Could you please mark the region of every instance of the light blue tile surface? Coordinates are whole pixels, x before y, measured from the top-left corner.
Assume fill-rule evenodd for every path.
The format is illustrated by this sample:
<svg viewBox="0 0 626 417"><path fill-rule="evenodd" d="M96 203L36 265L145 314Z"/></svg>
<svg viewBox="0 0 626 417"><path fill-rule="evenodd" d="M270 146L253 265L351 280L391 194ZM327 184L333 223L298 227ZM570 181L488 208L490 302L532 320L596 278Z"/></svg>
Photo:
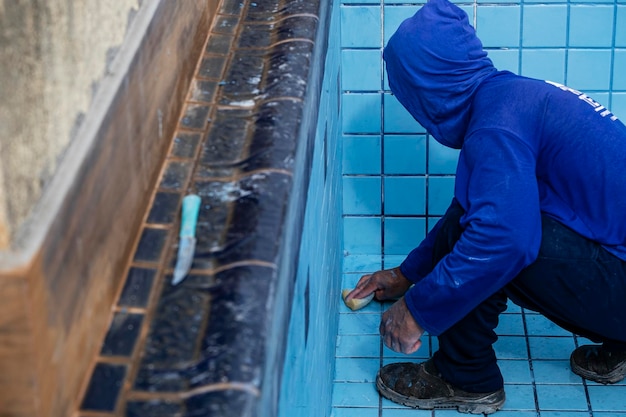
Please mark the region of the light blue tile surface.
<svg viewBox="0 0 626 417"><path fill-rule="evenodd" d="M406 256L411 250L418 246L425 236L425 218L386 218L384 225L384 251L385 255L402 255Z"/></svg>
<svg viewBox="0 0 626 417"><path fill-rule="evenodd" d="M565 68L566 56L565 49L525 49L522 51L521 70L521 75L534 78L553 81L561 84L565 83Z"/></svg>
<svg viewBox="0 0 626 417"><path fill-rule="evenodd" d="M417 175L426 173L426 135L385 135L384 140L384 169L385 174L400 174Z"/></svg>
<svg viewBox="0 0 626 417"><path fill-rule="evenodd" d="M413 15L426 1L401 2L394 0L348 0L341 5L342 39L342 90L352 92L343 96L341 126L344 136L343 173L348 180L348 201L344 209L344 268L343 287L353 286L363 274L382 269L397 266L425 233L446 210L452 197L458 152L443 147L427 137L426 132L389 93L379 94L381 86L388 91L383 65L377 65L382 48L403 20ZM556 81L585 92L626 121L626 0L499 0L457 1L473 23L475 9L477 31L497 68L536 78ZM626 417L626 383L610 386L586 382L571 372L568 357L576 346L575 338L540 315L511 304L496 330L500 337L494 346L506 384L507 401L496 417ZM424 336L424 347L412 355L403 355L381 346L376 323L391 303L374 302L358 312L351 312L340 300L339 331L332 416L339 417L357 415L367 417L437 417L460 416L455 410L413 410L378 397L373 382L381 362L422 361L428 358L439 345L436 337ZM375 177L383 182L377 197L367 183ZM421 194L416 198L407 198L406 190L419 189ZM416 188L412 184L427 180L427 192L422 194L422 185ZM363 187L364 203L354 194L358 187ZM384 213L379 217L378 206L382 201ZM589 342L578 337L578 345ZM587 397L593 409L588 409Z"/></svg>
<svg viewBox="0 0 626 417"><path fill-rule="evenodd" d="M613 6L603 5L573 5L570 7L569 40L569 47L612 47L614 10ZM593 30L588 29L593 26Z"/></svg>
<svg viewBox="0 0 626 417"><path fill-rule="evenodd" d="M353 175L358 174L381 174L381 140L380 136L355 136L345 135L343 138L343 174L349 174Z"/></svg>
<svg viewBox="0 0 626 417"><path fill-rule="evenodd" d="M381 213L381 177L343 177L343 200L344 214L353 215L377 215Z"/></svg>
<svg viewBox="0 0 626 417"><path fill-rule="evenodd" d="M626 50L619 50L615 52L614 60L613 79L613 90L626 90ZM626 25L626 22L623 23Z"/></svg>
<svg viewBox="0 0 626 417"><path fill-rule="evenodd" d="M521 9L519 5L501 5L497 6L489 5L478 5L477 10L477 33L482 42L485 47L518 47L520 42Z"/></svg>
<svg viewBox="0 0 626 417"><path fill-rule="evenodd" d="M567 85L572 88L579 90L608 90L610 86L611 60L611 51L607 49L606 50L582 49L569 50L567 68Z"/></svg>
<svg viewBox="0 0 626 417"><path fill-rule="evenodd" d="M429 168L429 174L455 174L460 151L445 146L436 141L432 136L429 136L429 148L428 152Z"/></svg>
<svg viewBox="0 0 626 417"><path fill-rule="evenodd" d="M358 254L380 254L382 249L381 240L381 219L378 217L344 217L344 248L346 252Z"/></svg>
<svg viewBox="0 0 626 417"><path fill-rule="evenodd" d="M426 208L424 203L426 195L426 177L386 177L384 180L384 211L386 215L421 215L425 214Z"/></svg>
<svg viewBox="0 0 626 417"><path fill-rule="evenodd" d="M576 385L537 385L536 388L539 408L542 410L556 410L583 411L588 409L585 391L585 387L581 384Z"/></svg>
<svg viewBox="0 0 626 417"><path fill-rule="evenodd" d="M558 5L527 5L523 7L524 14L522 44L523 47L565 47L567 42L567 24L568 8L566 4L560 4Z"/></svg>
<svg viewBox="0 0 626 417"><path fill-rule="evenodd" d="M451 202L454 194L454 177L429 177L428 192L428 207L429 215L444 215Z"/></svg>
<svg viewBox="0 0 626 417"><path fill-rule="evenodd" d="M342 47L347 48L376 48L380 47L381 39L382 23L380 19L381 9L379 6L353 6L341 6L341 37ZM354 29L359 27L359 31ZM362 28L367 28L367 30L362 30Z"/></svg>
<svg viewBox="0 0 626 417"><path fill-rule="evenodd" d="M515 73L519 73L519 49L513 49L492 49L488 50L488 56L492 61L495 67L499 70L506 70Z"/></svg>
<svg viewBox="0 0 626 417"><path fill-rule="evenodd" d="M341 78L343 90L360 91L377 91L381 89L382 75L382 56L379 49L373 50L342 50L342 57Z"/></svg>
<svg viewBox="0 0 626 417"><path fill-rule="evenodd" d="M384 101L383 109L384 113L384 133L407 133L411 134L420 133L426 133L426 131L413 117L400 103L392 94L384 94Z"/></svg>
<svg viewBox="0 0 626 417"><path fill-rule="evenodd" d="M342 99L343 117L342 124L344 134L357 133L368 133L379 134L381 131L381 98L380 94L371 94L364 93L360 94L343 94Z"/></svg>

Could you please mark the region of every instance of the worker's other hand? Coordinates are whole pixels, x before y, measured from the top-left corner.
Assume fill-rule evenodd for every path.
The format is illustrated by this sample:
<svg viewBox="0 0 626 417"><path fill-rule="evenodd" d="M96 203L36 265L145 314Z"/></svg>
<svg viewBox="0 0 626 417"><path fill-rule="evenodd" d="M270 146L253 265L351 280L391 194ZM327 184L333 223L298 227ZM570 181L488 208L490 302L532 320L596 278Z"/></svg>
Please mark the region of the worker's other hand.
<svg viewBox="0 0 626 417"><path fill-rule="evenodd" d="M346 300L365 298L372 293L375 292L375 299L380 301L396 299L404 295L412 284L409 280L404 277L399 267L391 269L378 271L372 274L362 276L354 289L346 296Z"/></svg>
<svg viewBox="0 0 626 417"><path fill-rule="evenodd" d="M386 346L396 352L410 354L418 350L422 343L420 339L425 330L415 321L409 310L403 297L392 305L388 310L383 313L379 329L381 335Z"/></svg>

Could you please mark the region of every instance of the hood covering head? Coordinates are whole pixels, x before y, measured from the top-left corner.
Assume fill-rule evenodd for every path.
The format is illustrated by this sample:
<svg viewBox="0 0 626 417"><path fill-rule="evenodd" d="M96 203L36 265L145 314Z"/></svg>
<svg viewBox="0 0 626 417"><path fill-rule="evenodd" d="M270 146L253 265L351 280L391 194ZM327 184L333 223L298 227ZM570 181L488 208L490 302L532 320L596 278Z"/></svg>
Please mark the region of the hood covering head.
<svg viewBox="0 0 626 417"><path fill-rule="evenodd" d="M483 80L496 71L469 21L465 12L447 0L429 0L414 16L404 21L389 41L384 51L384 56L391 90L400 102L421 125L425 127L436 140L448 147L461 148L471 112L471 104L475 90Z"/></svg>

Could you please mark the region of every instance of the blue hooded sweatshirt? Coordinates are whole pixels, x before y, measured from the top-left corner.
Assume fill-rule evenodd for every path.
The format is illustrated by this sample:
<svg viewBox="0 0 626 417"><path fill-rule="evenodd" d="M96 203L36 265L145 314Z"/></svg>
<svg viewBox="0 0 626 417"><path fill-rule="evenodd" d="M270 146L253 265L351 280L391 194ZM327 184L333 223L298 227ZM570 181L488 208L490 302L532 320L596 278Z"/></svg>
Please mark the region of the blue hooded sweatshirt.
<svg viewBox="0 0 626 417"><path fill-rule="evenodd" d="M460 220L464 231L452 251L432 268L432 248L440 223L435 226L420 245L412 251L401 265L401 272L415 284L406 294L405 301L414 318L430 334L439 335L518 275L521 270L536 260L541 242L541 214L550 216L583 236L600 244L617 257L626 261L626 127L607 109L583 93L555 83L523 77L494 68L469 22L466 13L447 0L431 0L412 17L403 22L386 47L384 53L390 88L399 101L434 138L445 146L461 149L456 174L454 197L466 212Z"/></svg>

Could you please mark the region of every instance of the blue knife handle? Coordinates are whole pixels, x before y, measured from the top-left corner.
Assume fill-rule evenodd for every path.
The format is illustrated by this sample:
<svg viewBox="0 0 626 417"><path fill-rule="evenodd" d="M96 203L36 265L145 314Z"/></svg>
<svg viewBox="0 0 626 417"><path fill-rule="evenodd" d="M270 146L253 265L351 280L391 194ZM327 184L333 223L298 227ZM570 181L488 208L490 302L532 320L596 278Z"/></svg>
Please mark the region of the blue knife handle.
<svg viewBox="0 0 626 417"><path fill-rule="evenodd" d="M201 198L197 195L188 195L183 198L181 227L179 236L182 238L189 237L195 237L196 228L201 202Z"/></svg>

